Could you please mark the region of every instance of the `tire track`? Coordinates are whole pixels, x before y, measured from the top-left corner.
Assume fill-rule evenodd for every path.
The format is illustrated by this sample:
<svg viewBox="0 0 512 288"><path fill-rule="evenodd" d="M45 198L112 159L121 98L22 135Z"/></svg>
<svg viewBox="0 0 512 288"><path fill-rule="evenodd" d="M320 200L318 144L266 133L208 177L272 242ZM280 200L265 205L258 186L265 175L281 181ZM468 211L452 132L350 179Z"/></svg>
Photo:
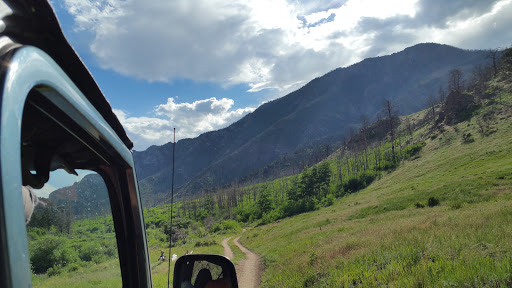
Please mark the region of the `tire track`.
<svg viewBox="0 0 512 288"><path fill-rule="evenodd" d="M226 238L222 240L222 243L221 243L224 248L224 256L225 256L231 260L234 259L234 254L228 243L228 242L233 236Z"/></svg>
<svg viewBox="0 0 512 288"><path fill-rule="evenodd" d="M242 288L257 288L260 284L263 266L260 257L255 253L251 251L239 243L240 236L239 236L233 240L234 244L246 255L245 259L239 260L236 269L239 287ZM227 242L234 236L226 238L222 241L222 245L224 248L224 255L230 259L234 259L234 255Z"/></svg>

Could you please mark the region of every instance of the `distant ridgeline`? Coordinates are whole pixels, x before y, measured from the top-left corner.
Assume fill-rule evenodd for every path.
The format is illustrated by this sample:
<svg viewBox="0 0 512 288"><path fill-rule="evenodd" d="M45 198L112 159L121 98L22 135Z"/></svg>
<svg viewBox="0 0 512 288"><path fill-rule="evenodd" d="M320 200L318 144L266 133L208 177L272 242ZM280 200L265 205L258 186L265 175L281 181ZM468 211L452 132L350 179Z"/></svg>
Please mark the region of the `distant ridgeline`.
<svg viewBox="0 0 512 288"><path fill-rule="evenodd" d="M77 182L70 186L58 189L51 193L45 205L38 205L31 219L30 225L36 227L41 227L48 228L51 226L55 226L62 230L69 230L73 220L97 217L111 215L110 204L107 189L103 180L99 174L88 174L81 181Z"/></svg>
<svg viewBox="0 0 512 288"><path fill-rule="evenodd" d="M200 195L231 184L246 185L295 174L318 162L343 145L342 141L361 126L360 118L363 114L372 122L384 109L384 99L392 101L397 115L405 115L421 110L428 105L429 95L437 95L440 88L447 92L447 77L450 70L457 68L465 75L471 75L470 71L477 65L489 64L488 51L468 51L445 45L429 43L416 45L391 55L367 59L345 68L339 68L311 81L303 87L283 97L264 104L240 120L224 129L205 133L193 139L184 139L177 142L176 155L175 193L179 199ZM172 142L159 146L152 146L144 151L133 151L143 203L148 207L168 203L171 184Z"/></svg>

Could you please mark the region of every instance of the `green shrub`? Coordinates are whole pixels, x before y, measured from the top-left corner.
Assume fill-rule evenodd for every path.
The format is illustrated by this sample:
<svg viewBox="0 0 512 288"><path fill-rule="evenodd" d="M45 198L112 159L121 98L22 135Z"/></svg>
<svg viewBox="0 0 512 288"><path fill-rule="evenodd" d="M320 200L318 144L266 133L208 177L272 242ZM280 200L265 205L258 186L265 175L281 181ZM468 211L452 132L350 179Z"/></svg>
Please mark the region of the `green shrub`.
<svg viewBox="0 0 512 288"><path fill-rule="evenodd" d="M194 247L211 246L212 246L217 244L215 240L213 239L202 239L204 240L199 240L195 243Z"/></svg>
<svg viewBox="0 0 512 288"><path fill-rule="evenodd" d="M328 274L324 272L309 272L306 276L303 282L303 287L316 287L325 286L325 283L321 283L328 277ZM354 287L359 287L359 285L354 285Z"/></svg>
<svg viewBox="0 0 512 288"><path fill-rule="evenodd" d="M364 188L364 183L361 179L357 178L350 178L348 182L345 184L344 185L344 191L347 192L352 193Z"/></svg>
<svg viewBox="0 0 512 288"><path fill-rule="evenodd" d="M108 258L113 258L118 257L118 253L116 240L113 238L109 240L104 240L102 243L104 249L103 250L104 255Z"/></svg>
<svg viewBox="0 0 512 288"><path fill-rule="evenodd" d="M31 241L35 240L47 234L48 230L44 228L34 227L31 227L27 228L27 235L30 240Z"/></svg>
<svg viewBox="0 0 512 288"><path fill-rule="evenodd" d="M261 220L260 225L263 225L274 222L279 219L283 218L283 217L278 210L272 210L269 212L264 214Z"/></svg>
<svg viewBox="0 0 512 288"><path fill-rule="evenodd" d="M83 261L93 261L93 258L97 257L99 255L103 255L103 248L101 244L95 241L91 241L86 243L85 243L80 247L79 252L80 259Z"/></svg>
<svg viewBox="0 0 512 288"><path fill-rule="evenodd" d="M404 157L405 158L409 158L413 156L416 156L422 149L422 148L426 146L426 142L425 141L421 141L421 142L409 146L403 151ZM435 133L436 137L434 137L434 140L437 136Z"/></svg>
<svg viewBox="0 0 512 288"><path fill-rule="evenodd" d="M415 208L424 208L425 206L425 205L419 202L418 202L414 204Z"/></svg>
<svg viewBox="0 0 512 288"><path fill-rule="evenodd" d="M236 231L234 232L241 230L240 224L236 221L232 220L225 220L223 223L224 229L227 231Z"/></svg>
<svg viewBox="0 0 512 288"><path fill-rule="evenodd" d="M377 174L374 172L370 171L366 171L355 177L349 179L348 182L343 185L343 188L345 192L349 193L353 193L362 189L363 189L369 185L377 178Z"/></svg>
<svg viewBox="0 0 512 288"><path fill-rule="evenodd" d="M48 235L30 243L29 247L32 269L34 273L44 273L51 268L53 268L52 273L57 273L56 267L64 267L72 263L79 261L79 257L77 251L70 244L70 240L64 237L60 237L51 235Z"/></svg>
<svg viewBox="0 0 512 288"><path fill-rule="evenodd" d="M434 207L439 205L440 203L440 202L437 198L433 197L430 197L428 200L428 206L430 207Z"/></svg>
<svg viewBox="0 0 512 288"><path fill-rule="evenodd" d="M503 51L501 58L500 56L500 70L507 72L508 71L512 71L512 48L509 48Z"/></svg>
<svg viewBox="0 0 512 288"><path fill-rule="evenodd" d="M463 143L471 143L475 141L474 138L473 138L471 133L467 133L462 135L462 139Z"/></svg>
<svg viewBox="0 0 512 288"><path fill-rule="evenodd" d="M68 265L66 270L69 272L73 272L76 271L82 267L81 262L77 262L73 263L69 265Z"/></svg>
<svg viewBox="0 0 512 288"><path fill-rule="evenodd" d="M460 201L457 201L450 203L450 208L457 210L458 209L462 208L464 203Z"/></svg>
<svg viewBox="0 0 512 288"><path fill-rule="evenodd" d="M92 240L88 242L82 244L79 248L79 256L81 261L89 261L93 262L97 264L101 263L105 261L109 258L117 257L117 247L116 243L114 239L108 239L101 241L96 241Z"/></svg>
<svg viewBox="0 0 512 288"><path fill-rule="evenodd" d="M223 229L225 229L223 224L218 222L213 224L210 230L213 233L217 233L223 231L225 230Z"/></svg>
<svg viewBox="0 0 512 288"><path fill-rule="evenodd" d="M364 182L365 187L370 185L376 178L377 176L378 175L373 172L369 171L366 171L360 175L361 180Z"/></svg>
<svg viewBox="0 0 512 288"><path fill-rule="evenodd" d="M333 205L335 200L335 196L333 194L329 194L324 198L322 200L322 205L323 207L327 207Z"/></svg>
<svg viewBox="0 0 512 288"><path fill-rule="evenodd" d="M168 242L168 236L165 234L159 229L148 229L146 230L147 236L147 240L149 247L156 248L164 247Z"/></svg>
<svg viewBox="0 0 512 288"><path fill-rule="evenodd" d="M263 263L265 267L268 267L276 263L278 260L279 258L274 254L266 253L262 255L263 257ZM255 237L254 235L253 237Z"/></svg>
<svg viewBox="0 0 512 288"><path fill-rule="evenodd" d="M108 259L107 258L104 254L96 254L98 255L94 255L91 260L93 262L96 264L99 264L104 262Z"/></svg>
<svg viewBox="0 0 512 288"><path fill-rule="evenodd" d="M313 250L309 256L309 264L310 266L314 266L318 261L318 257L317 255Z"/></svg>
<svg viewBox="0 0 512 288"><path fill-rule="evenodd" d="M50 267L47 271L47 275L50 277L58 275L62 273L62 268L60 266L56 265L52 267Z"/></svg>

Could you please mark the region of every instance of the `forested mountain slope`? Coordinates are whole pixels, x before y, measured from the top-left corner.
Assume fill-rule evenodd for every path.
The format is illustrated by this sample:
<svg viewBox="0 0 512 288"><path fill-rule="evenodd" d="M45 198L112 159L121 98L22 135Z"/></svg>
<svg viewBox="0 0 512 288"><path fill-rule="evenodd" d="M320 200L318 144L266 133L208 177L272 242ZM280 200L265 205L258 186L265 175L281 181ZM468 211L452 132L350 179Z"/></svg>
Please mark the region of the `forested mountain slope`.
<svg viewBox="0 0 512 288"><path fill-rule="evenodd" d="M223 129L205 133L195 138L179 140L177 144L175 186L178 198L193 196L205 190L211 190L235 181L247 183L258 182L300 171L304 165L310 165L327 153L330 145L335 149L352 128L359 128L361 115L366 115L371 121L384 107L384 99L393 100L401 116L426 108L428 95L437 95L440 88L446 89L448 72L454 68L459 68L468 79L475 64L489 62L487 51L468 51L445 45L429 43L416 45L391 55L367 59L345 68L339 68L313 80L298 90L278 99L264 104L242 119ZM146 205L154 206L168 200L171 184L172 142L161 146L151 146L147 150L133 152L142 198Z"/></svg>
<svg viewBox="0 0 512 288"><path fill-rule="evenodd" d="M383 99L390 99L398 103L400 114L408 114L424 108L429 94L437 94L439 86L446 87L446 77L450 69L458 68L467 73L475 64L487 61L485 51L468 51L445 45L433 44L419 44L388 56L372 58L345 68L340 68L313 80L302 88L283 97L267 103L237 122L224 129L203 134L196 138L180 140L177 144L176 155L176 188L180 189L178 194L195 194L204 189L209 189L229 183L263 167L282 156L291 153L306 143L331 135L347 135L350 127L358 127L361 114L366 114L371 118L383 108ZM144 151L134 153L135 161L141 189L146 199L164 199L170 188L172 142L161 146L153 146Z"/></svg>

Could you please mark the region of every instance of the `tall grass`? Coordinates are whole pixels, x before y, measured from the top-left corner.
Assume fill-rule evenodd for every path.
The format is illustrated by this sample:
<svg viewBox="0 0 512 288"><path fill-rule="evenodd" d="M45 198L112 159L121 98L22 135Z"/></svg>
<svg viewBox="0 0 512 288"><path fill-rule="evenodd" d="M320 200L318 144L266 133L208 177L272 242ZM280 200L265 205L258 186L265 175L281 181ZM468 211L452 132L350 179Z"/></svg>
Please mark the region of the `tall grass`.
<svg viewBox="0 0 512 288"><path fill-rule="evenodd" d="M329 207L281 220L277 223L252 229L242 237L243 243L263 256L266 268L262 281L262 287L378 287L382 286L403 287L512 287L512 146L510 141L512 133L512 98L509 92L503 95L503 103L482 104L468 121L445 127L434 137L427 139L427 144L420 153L358 193L346 195ZM493 133L479 133L478 119L487 113L491 113L490 125ZM440 205L428 208L428 199L433 197L439 200ZM473 141L464 141L463 135L472 134Z"/></svg>

